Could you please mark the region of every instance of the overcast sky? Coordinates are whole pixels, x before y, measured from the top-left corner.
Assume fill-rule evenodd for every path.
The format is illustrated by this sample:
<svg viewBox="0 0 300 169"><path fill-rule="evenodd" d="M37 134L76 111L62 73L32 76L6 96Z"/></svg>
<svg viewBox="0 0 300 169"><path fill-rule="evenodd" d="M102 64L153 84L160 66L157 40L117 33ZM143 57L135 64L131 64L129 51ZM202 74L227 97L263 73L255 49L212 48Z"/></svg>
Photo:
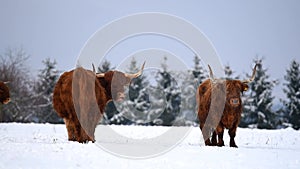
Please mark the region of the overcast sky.
<svg viewBox="0 0 300 169"><path fill-rule="evenodd" d="M79 1L69 0L65 1L55 0L44 1L38 0L0 0L0 55L4 52L6 48L22 47L30 56L30 65L33 73L42 68L41 61L48 57L55 59L58 63L58 70L69 70L75 67L79 53L88 39L99 29L112 21L125 16L143 12L161 12L177 16L193 24L209 39L214 46L223 64L229 64L238 74L242 75L251 71L252 60L257 56L264 57L264 62L272 78L282 80L288 66L293 58L300 62L300 0L260 0L244 1L240 0L232 1L208 1L192 0L188 1L170 0L159 0L143 1L139 0L123 1L109 0ZM128 50L123 50L120 44L120 52L112 51L107 58L112 58L112 62L116 65L128 55L147 48L156 48L171 52L181 57L188 66L192 66L193 53L185 49L171 40L164 37L152 36L139 37L124 41L123 45L130 42L132 48ZM280 95L281 89L276 88L273 94Z"/></svg>

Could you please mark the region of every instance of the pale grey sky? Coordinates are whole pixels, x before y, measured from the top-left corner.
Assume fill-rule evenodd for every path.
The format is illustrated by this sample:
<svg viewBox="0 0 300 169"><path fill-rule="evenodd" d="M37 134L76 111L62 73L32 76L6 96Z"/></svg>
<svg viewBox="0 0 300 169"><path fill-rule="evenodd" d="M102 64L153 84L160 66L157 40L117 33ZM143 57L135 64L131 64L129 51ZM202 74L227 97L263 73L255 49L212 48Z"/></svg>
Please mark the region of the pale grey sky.
<svg viewBox="0 0 300 169"><path fill-rule="evenodd" d="M163 1L159 0L144 1L136 0L121 1L113 0L76 1L72 0L61 1L57 0L0 0L0 51L1 55L7 47L23 47L26 52L31 55L30 60L31 69L33 73L42 67L41 61L47 57L54 59L58 62L58 68L62 70L69 70L75 67L77 57L81 49L89 38L99 29L112 21L124 16L142 12L162 12L180 17L191 23L204 33L214 46L223 64L229 64L239 74L248 73L251 69L252 61L257 55L265 58L264 64L269 70L271 78L283 80L283 76L292 59L296 59L300 63L300 0L260 0L244 1L240 0L218 1L203 1L199 0L181 1L167 0ZM182 57L188 66L192 66L193 53L168 39L153 36L151 37L139 37L129 40L120 46L131 43L131 49L122 49L118 52L112 51L108 57L112 57L115 65L129 54L147 48L155 48L164 49ZM282 95L280 87L274 89L274 95Z"/></svg>

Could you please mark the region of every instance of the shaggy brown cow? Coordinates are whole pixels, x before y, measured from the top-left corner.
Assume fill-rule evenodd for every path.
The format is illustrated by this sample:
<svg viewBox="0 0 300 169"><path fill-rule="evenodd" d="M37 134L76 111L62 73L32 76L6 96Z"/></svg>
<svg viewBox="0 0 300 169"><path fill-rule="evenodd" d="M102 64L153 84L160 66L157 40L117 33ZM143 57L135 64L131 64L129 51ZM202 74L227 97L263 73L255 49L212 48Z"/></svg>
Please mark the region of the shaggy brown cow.
<svg viewBox="0 0 300 169"><path fill-rule="evenodd" d="M5 104L9 103L10 101L10 94L9 89L6 84L6 82L1 82L0 80L0 103Z"/></svg>
<svg viewBox="0 0 300 169"><path fill-rule="evenodd" d="M129 85L131 79L135 78L141 75L144 67L144 63L141 70L137 73L133 74L127 74L117 71L109 71L105 73L97 73L81 68L77 68L71 71L63 73L59 79L54 89L53 98L53 106L59 116L63 118L65 122L68 134L68 140L71 141L86 142L90 141L94 142L94 133L97 125L103 114L105 106L109 100L121 101L124 97L124 86Z"/></svg>
<svg viewBox="0 0 300 169"><path fill-rule="evenodd" d="M253 70L252 77L248 80L241 81L239 80L234 80L214 79L212 71L208 64L210 72L210 78L205 81L199 86L196 94L198 107L198 116L203 137L205 141L205 145L214 146L224 146L223 136L224 128L229 129L228 133L230 137L230 147L237 147L234 139L236 135L236 130L240 121L242 110L242 106L241 93L248 90L248 83L254 80L256 69L256 65ZM213 129L212 137L210 141L211 133Z"/></svg>

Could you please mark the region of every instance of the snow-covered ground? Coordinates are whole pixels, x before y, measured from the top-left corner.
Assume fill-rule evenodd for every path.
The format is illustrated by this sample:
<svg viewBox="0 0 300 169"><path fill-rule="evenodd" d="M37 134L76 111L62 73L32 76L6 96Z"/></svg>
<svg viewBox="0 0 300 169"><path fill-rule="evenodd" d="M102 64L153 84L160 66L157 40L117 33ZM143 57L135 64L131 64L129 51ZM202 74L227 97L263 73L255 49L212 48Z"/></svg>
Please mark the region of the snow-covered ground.
<svg viewBox="0 0 300 169"><path fill-rule="evenodd" d="M300 131L296 131L290 128L282 130L269 130L243 129L239 128L237 132L236 142L239 148L232 148L228 147L228 134L225 132L225 147L206 147L203 143L199 128L193 128L186 138L169 151L157 156L149 158L138 159L124 158L112 154L100 148L98 144L93 143L83 144L67 141L67 133L64 125L42 124L26 124L11 123L7 124L0 124L0 168L6 169L25 168L103 168L115 169L157 169L161 168L166 169L172 169L181 168L190 169L195 168L199 169L203 168L207 169L214 168L220 169L227 168L231 169L236 168L262 169L269 168L275 169L292 168L300 168ZM119 126L111 126L116 132L129 137L140 138L144 136L154 135L170 130L166 127ZM120 141L107 138L104 142L111 145L122 146L130 151L130 143Z"/></svg>

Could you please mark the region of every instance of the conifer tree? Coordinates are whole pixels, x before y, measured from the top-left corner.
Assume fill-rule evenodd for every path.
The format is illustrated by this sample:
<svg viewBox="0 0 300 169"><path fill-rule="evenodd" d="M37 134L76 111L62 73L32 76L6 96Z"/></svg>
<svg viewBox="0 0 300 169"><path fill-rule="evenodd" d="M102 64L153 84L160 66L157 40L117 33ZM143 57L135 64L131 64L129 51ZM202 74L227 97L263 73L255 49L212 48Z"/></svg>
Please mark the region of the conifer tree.
<svg viewBox="0 0 300 169"><path fill-rule="evenodd" d="M184 79L181 83L181 107L179 116L177 116L176 120L175 125L179 125L183 126L188 125L197 125L198 121L197 115L196 112L197 112L196 107L197 109L196 102L196 92L198 87L207 77L206 73L204 69L201 65L201 61L199 57L195 55L193 60L194 64L193 69L187 71L181 72L176 76Z"/></svg>
<svg viewBox="0 0 300 169"><path fill-rule="evenodd" d="M235 76L234 78L234 73L235 73L231 68L229 64L227 64L227 66L226 64L224 68L225 78L228 79L239 79L239 76Z"/></svg>
<svg viewBox="0 0 300 169"><path fill-rule="evenodd" d="M45 68L40 70L38 76L38 80L35 87L34 86L35 92L35 101L34 106L36 111L35 115L39 122L61 123L63 122L62 120L57 114L54 110L52 106L52 98L54 87L59 77L59 72L56 68L56 61L52 61L48 58L43 61L42 61L45 67Z"/></svg>
<svg viewBox="0 0 300 169"><path fill-rule="evenodd" d="M100 66L98 66L98 73L104 73L110 70L114 69L115 68L111 66L111 62L107 61L109 60L104 60Z"/></svg>
<svg viewBox="0 0 300 169"><path fill-rule="evenodd" d="M274 98L272 95L272 90L277 81L269 81L269 75L267 75L267 69L263 68L263 64L262 59L257 59L253 62L259 66L257 66L256 75L254 81L248 84L249 86L250 92L248 96L244 101L244 109L241 121L240 126L245 127L254 127L268 129L272 129L276 128L276 113L272 111L272 103Z"/></svg>
<svg viewBox="0 0 300 169"><path fill-rule="evenodd" d="M290 65L290 67L286 72L286 76L285 74L284 78L286 81L286 83L284 83L285 87L283 90L286 95L287 99L282 102L285 104L284 111L288 118L290 123L291 123L293 128L298 130L300 127L300 76L299 63L295 60L293 60Z"/></svg>
<svg viewBox="0 0 300 169"><path fill-rule="evenodd" d="M157 77L157 81L161 89L164 93L167 105L166 106L164 111L159 118L162 123L161 125L168 126L172 126L174 122L174 121L180 112L181 100L181 93L177 83L173 77L172 76L171 72L168 71L167 62L167 57L164 57L164 60L162 64L162 70L158 72Z"/></svg>
<svg viewBox="0 0 300 169"><path fill-rule="evenodd" d="M194 57L194 67L192 71L193 76L196 82L195 86L196 85L197 86L203 82L207 77L206 73L205 72L205 71L201 65L201 60L196 54Z"/></svg>

